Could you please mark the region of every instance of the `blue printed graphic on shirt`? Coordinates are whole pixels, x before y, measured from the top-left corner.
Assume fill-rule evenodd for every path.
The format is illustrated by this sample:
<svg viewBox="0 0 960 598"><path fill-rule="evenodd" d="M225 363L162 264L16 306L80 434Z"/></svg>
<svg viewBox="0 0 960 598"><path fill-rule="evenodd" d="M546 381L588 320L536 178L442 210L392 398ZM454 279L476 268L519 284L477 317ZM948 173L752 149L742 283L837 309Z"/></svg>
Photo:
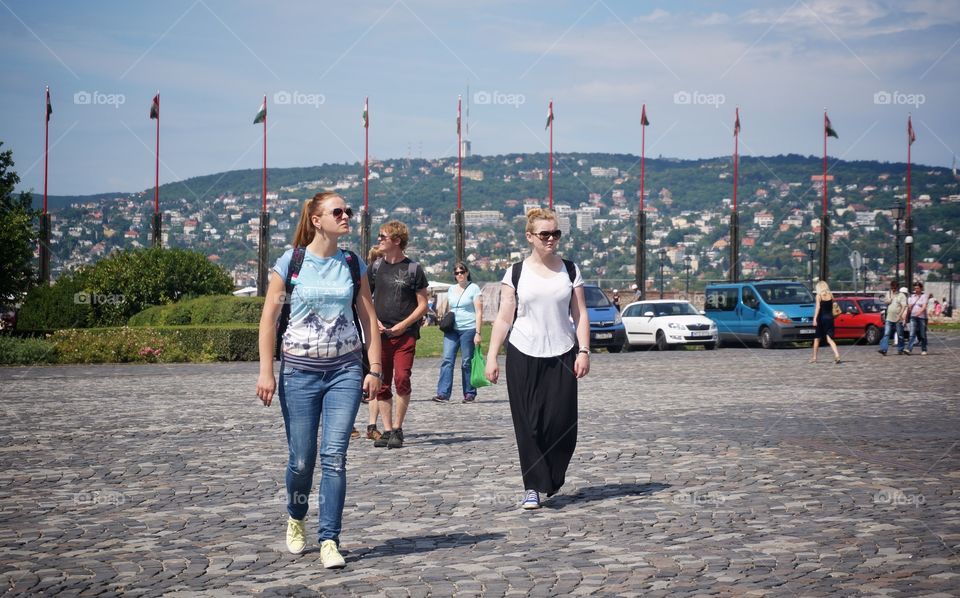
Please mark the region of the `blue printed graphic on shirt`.
<svg viewBox="0 0 960 598"><path fill-rule="evenodd" d="M282 349L284 353L301 358L328 360L360 350L362 346L352 314L353 284L345 253L341 250L329 258L318 257L307 250L298 276L293 279L293 290L290 298L291 306L290 321L283 338ZM273 269L284 281L292 259L292 249L285 252L277 261ZM366 264L358 258L361 278L366 270Z"/></svg>

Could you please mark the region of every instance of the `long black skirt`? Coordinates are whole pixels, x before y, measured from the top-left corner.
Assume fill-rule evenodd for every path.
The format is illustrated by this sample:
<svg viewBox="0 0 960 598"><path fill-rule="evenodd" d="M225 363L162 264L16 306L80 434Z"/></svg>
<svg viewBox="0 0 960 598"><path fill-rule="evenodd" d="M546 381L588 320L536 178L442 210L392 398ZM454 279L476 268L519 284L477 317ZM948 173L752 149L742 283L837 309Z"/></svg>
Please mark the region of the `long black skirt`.
<svg viewBox="0 0 960 598"><path fill-rule="evenodd" d="M508 343L506 355L506 375L509 400L518 448L524 488L552 495L564 485L566 471L576 447L578 411L577 381L573 369L577 350L576 346L565 354L553 357L539 358L526 355Z"/></svg>

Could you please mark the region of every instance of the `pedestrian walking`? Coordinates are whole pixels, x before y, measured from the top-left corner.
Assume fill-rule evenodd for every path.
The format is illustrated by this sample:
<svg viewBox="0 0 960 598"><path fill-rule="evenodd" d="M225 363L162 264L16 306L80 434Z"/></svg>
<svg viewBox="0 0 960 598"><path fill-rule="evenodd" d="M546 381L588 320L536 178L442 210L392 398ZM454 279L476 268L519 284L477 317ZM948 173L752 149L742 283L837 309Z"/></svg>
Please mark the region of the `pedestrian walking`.
<svg viewBox="0 0 960 598"><path fill-rule="evenodd" d="M835 333L834 328L834 298L826 281L820 279L815 286L815 302L814 325L816 329L816 335L813 341L813 352L809 362L816 363L820 343L826 341L833 352L835 365L840 363L840 356L834 338Z"/></svg>
<svg viewBox="0 0 960 598"><path fill-rule="evenodd" d="M367 403L368 417L368 423L366 429L366 438L375 441L379 439L382 435L378 428L377 424L379 413L379 409L378 404L373 395L363 398L363 401ZM370 265L374 264L383 257L383 252L378 245L374 245L369 249L367 257L367 264Z"/></svg>
<svg viewBox="0 0 960 598"><path fill-rule="evenodd" d="M921 348L921 355L927 355L927 326L928 320L927 315L928 297L923 291L923 283L917 280L913 285L913 293L908 300L908 315L911 328L910 338L904 355L910 355L914 346L919 343Z"/></svg>
<svg viewBox="0 0 960 598"><path fill-rule="evenodd" d="M410 379L421 322L427 308L428 282L422 267L405 255L409 237L408 228L400 221L391 221L382 225L377 238L383 257L372 265L368 274L373 293L381 341L384 383L376 397L384 428L382 436L373 443L377 447L402 448L404 439L402 426L408 409L412 391ZM391 390L391 379L396 388L396 413L393 412L393 394Z"/></svg>
<svg viewBox="0 0 960 598"><path fill-rule="evenodd" d="M281 368L278 393L283 417L289 456L285 474L287 513L286 549L298 555L306 548L305 521L320 438L319 528L320 558L324 568L340 568L346 564L339 551L342 517L346 492L346 451L363 392L373 396L380 390L380 341L376 333L376 318L362 260L353 253L337 248L338 239L349 233L352 211L338 194L323 191L304 203L291 250L286 251L273 266L259 327L260 370L255 392L265 406L269 406L278 387L273 368L278 320L286 327L282 337ZM356 321L363 330L370 370L363 374L363 345ZM289 299L289 313L283 305Z"/></svg>
<svg viewBox="0 0 960 598"><path fill-rule="evenodd" d="M448 403L452 394L454 366L458 350L461 356L461 376L464 403L470 403L476 400L477 390L471 384L470 378L472 361L475 348L481 341L482 311L482 297L480 287L472 282L469 268L463 262L457 262L453 271L456 283L447 289L447 301L449 310L454 316L454 330L444 331L441 365L436 394L432 400L442 403Z"/></svg>
<svg viewBox="0 0 960 598"><path fill-rule="evenodd" d="M551 497L562 487L568 466L576 447L578 419L578 381L590 371L589 325L580 270L574 263L561 258L558 249L561 233L555 211L535 208L527 212L526 239L532 250L529 256L506 271L502 281L500 304L488 347L486 377L495 384L499 376L497 355L509 332L505 362L508 395L516 438L525 493L520 507L537 510L541 505L541 492Z"/></svg>
<svg viewBox="0 0 960 598"><path fill-rule="evenodd" d="M890 281L890 295L885 313L884 330L878 352L885 356L895 333L897 337L897 354L903 354L906 340L904 334L903 320L907 307L907 287L902 287L898 290L896 281Z"/></svg>

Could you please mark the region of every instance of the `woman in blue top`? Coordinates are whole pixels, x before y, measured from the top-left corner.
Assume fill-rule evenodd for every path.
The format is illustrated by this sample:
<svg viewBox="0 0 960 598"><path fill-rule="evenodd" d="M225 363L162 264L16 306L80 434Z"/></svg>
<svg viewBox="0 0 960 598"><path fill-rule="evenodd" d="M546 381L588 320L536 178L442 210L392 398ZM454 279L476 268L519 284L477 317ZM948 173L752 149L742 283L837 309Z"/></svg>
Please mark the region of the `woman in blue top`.
<svg viewBox="0 0 960 598"><path fill-rule="evenodd" d="M373 397L380 388L380 336L369 332L378 330L365 265L355 254L348 254L336 246L339 238L349 233L352 211L338 194L323 191L304 203L292 246L305 248L302 265L292 280L290 320L283 337L279 394L289 452L286 479L288 521L286 542L289 552L300 555L307 545L304 527L317 453L317 442L320 431L319 537L321 562L325 568L340 568L346 564L338 550L346 488L346 452L362 392ZM259 328L260 370L256 393L265 406L270 405L277 386L273 369L276 326L285 298L285 282L294 251L290 249L277 261L271 274ZM353 318L354 286L349 259L358 259L360 286L356 304L371 370L365 377L362 364L363 345Z"/></svg>
<svg viewBox="0 0 960 598"><path fill-rule="evenodd" d="M452 393L454 364L458 350L461 354L461 372L464 404L472 402L476 399L476 390L470 383L471 362L475 348L481 341L482 309L482 299L480 287L472 282L469 270L464 263L458 262L454 267L454 275L457 282L447 290L447 301L449 309L455 316L455 330L444 334L442 358L436 396L432 400L443 403L448 402Z"/></svg>

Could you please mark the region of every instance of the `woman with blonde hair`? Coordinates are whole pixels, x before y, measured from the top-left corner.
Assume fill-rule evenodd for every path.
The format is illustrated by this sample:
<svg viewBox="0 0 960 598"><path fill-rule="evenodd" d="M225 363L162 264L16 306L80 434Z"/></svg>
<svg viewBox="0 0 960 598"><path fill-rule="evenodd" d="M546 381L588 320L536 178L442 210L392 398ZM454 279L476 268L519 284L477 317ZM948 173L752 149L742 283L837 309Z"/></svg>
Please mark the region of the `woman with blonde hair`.
<svg viewBox="0 0 960 598"><path fill-rule="evenodd" d="M487 355L486 378L496 384L499 374L497 355L509 332L506 353L507 389L518 449L525 492L521 509L538 509L541 505L540 493L552 496L563 485L567 468L576 447L578 415L577 381L590 371L590 333L581 273L575 263L562 259L557 252L561 234L556 214L551 210L536 208L527 213L526 238L532 249L529 256L506 271L502 281L499 311L494 323Z"/></svg>
<svg viewBox="0 0 960 598"><path fill-rule="evenodd" d="M288 518L285 544L290 552L298 555L306 549L305 521L317 455L318 435L321 476L319 487L319 522L320 558L324 568L340 568L346 564L339 550L346 486L346 452L363 392L372 397L379 391L382 378L380 338L364 262L354 253L337 248L339 239L349 233L353 212L337 193L323 191L304 203L292 246L278 260L272 269L259 328L260 369L255 392L265 406L269 406L278 389L289 454L285 475ZM289 320L282 337L281 372L278 388L273 366L277 324L285 303L289 302ZM363 343L355 321L354 309L367 344L370 372L363 374ZM292 290L286 297L288 284Z"/></svg>
<svg viewBox="0 0 960 598"><path fill-rule="evenodd" d="M810 360L811 364L816 362L820 343L825 340L830 346L834 355L835 364L840 364L840 356L834 338L834 298L827 282L822 280L815 284L815 302L814 325L816 329L816 336L813 342L813 354Z"/></svg>

